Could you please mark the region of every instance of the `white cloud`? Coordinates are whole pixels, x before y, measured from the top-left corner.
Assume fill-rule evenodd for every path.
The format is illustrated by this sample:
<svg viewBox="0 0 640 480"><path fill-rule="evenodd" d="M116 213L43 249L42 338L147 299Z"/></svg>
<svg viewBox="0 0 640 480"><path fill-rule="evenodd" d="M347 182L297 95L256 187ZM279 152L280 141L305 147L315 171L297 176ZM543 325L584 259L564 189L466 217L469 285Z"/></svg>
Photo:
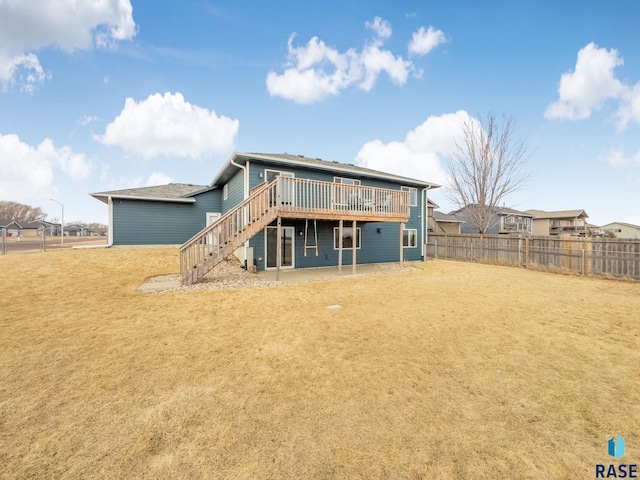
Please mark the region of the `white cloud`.
<svg viewBox="0 0 640 480"><path fill-rule="evenodd" d="M464 109L455 113L438 116L431 116L423 123L408 133L403 141L393 141L386 144L378 140L368 142L362 146L356 157L357 164L370 168L389 172L409 177L418 178L443 185L448 183L443 163L456 149L455 144L460 138L463 122L474 121Z"/></svg>
<svg viewBox="0 0 640 480"><path fill-rule="evenodd" d="M367 92L371 90L382 72L386 72L395 84L404 85L410 72L414 71L419 75L412 62L395 55L390 51L382 48L383 41L392 34L391 24L377 16L372 22L366 22L365 26L374 31L375 36L373 40L365 44L361 51L351 48L342 53L316 37L311 38L306 45L298 47L293 46L294 34L289 37L287 67L283 73L269 72L266 79L267 88L271 96L278 96L302 104L308 104L321 101L351 86L355 85Z"/></svg>
<svg viewBox="0 0 640 480"><path fill-rule="evenodd" d="M80 119L79 124L82 126L86 126L91 123L99 120L99 117L95 116L85 116Z"/></svg>
<svg viewBox="0 0 640 480"><path fill-rule="evenodd" d="M47 196L54 179L54 169L59 169L75 180L81 180L87 178L92 170L92 165L83 154L73 152L70 147L55 148L51 139L45 139L36 148L21 141L18 136L13 134L5 135L0 134L0 190L5 200L18 200L24 198L34 198Z"/></svg>
<svg viewBox="0 0 640 480"><path fill-rule="evenodd" d="M623 64L623 58L619 56L616 49L607 50L599 47L592 42L579 51L575 71L562 74L559 85L559 99L548 106L544 115L548 118L564 118L574 120L588 118L594 110L601 109L606 100L619 98L626 93L627 87L614 76L614 69Z"/></svg>
<svg viewBox="0 0 640 480"><path fill-rule="evenodd" d="M408 48L410 53L421 56L427 54L437 46L447 41L445 34L440 30L435 29L430 25L426 31L424 27L420 27L418 31L413 33L411 41Z"/></svg>
<svg viewBox="0 0 640 480"><path fill-rule="evenodd" d="M374 31L379 38L384 39L391 37L392 31L391 24L387 21L379 17L375 17L373 22L365 21L365 27Z"/></svg>
<svg viewBox="0 0 640 480"><path fill-rule="evenodd" d="M614 148L609 150L604 159L610 164L617 167L629 166L636 165L640 165L640 151L635 154L627 157L623 148Z"/></svg>
<svg viewBox="0 0 640 480"><path fill-rule="evenodd" d="M126 153L147 158L163 156L167 157L198 158L212 154L226 154L233 150L235 138L239 128L239 121L223 116L217 116L215 112L186 102L182 94L178 92L174 94L168 92L163 95L156 93L137 103L133 98L127 98L123 110L106 128L104 135L94 135L94 139L108 145L119 145Z"/></svg>
<svg viewBox="0 0 640 480"><path fill-rule="evenodd" d="M50 46L55 46L67 52L90 49L94 46L111 48L119 41L131 39L136 33L136 26L133 19L130 0L42 0L15 1L0 1L0 82L4 88L12 84L19 84L22 90L30 93L48 77L33 51Z"/></svg>
<svg viewBox="0 0 640 480"><path fill-rule="evenodd" d="M634 121L640 124L640 82L633 87L628 88L623 96L621 104L616 114L618 125L621 129L625 129L629 121Z"/></svg>
<svg viewBox="0 0 640 480"><path fill-rule="evenodd" d="M149 177L146 183L146 186L150 186L163 185L168 184L173 182L172 178L166 174L162 172L153 172Z"/></svg>

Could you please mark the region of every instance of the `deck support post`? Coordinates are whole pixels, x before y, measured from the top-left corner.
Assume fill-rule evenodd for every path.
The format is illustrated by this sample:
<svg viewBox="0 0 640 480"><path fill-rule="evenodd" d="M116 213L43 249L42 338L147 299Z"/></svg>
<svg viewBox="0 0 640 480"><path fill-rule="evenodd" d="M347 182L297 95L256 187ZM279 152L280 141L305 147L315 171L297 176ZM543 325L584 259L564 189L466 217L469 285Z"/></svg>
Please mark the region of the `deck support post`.
<svg viewBox="0 0 640 480"><path fill-rule="evenodd" d="M357 237L356 220L353 220L352 223L352 272L355 276L356 272L356 259L357 241Z"/></svg>
<svg viewBox="0 0 640 480"><path fill-rule="evenodd" d="M343 254L342 250L343 242L343 220L341 219L339 220L338 243L338 270L340 274L342 271L342 266Z"/></svg>
<svg viewBox="0 0 640 480"><path fill-rule="evenodd" d="M276 281L280 281L280 270L282 254L282 243L281 236L282 232L281 223L281 218L279 215L277 218L277 223L276 258Z"/></svg>
<svg viewBox="0 0 640 480"><path fill-rule="evenodd" d="M399 234L400 244L400 266L402 267L404 266L403 261L404 261L403 256L403 232L405 224L402 221L400 224Z"/></svg>

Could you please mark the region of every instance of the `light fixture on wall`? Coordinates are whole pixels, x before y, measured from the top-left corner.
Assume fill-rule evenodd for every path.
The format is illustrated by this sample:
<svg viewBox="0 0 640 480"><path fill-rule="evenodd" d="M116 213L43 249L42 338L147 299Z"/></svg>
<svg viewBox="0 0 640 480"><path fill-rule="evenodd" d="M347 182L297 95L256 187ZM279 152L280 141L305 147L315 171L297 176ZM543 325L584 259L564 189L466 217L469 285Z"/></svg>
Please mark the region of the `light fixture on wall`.
<svg viewBox="0 0 640 480"><path fill-rule="evenodd" d="M376 231L377 229L377 233L381 233L381 228L377 228Z"/></svg>
<svg viewBox="0 0 640 480"><path fill-rule="evenodd" d="M261 171L259 174L259 178L263 178L263 174Z"/></svg>

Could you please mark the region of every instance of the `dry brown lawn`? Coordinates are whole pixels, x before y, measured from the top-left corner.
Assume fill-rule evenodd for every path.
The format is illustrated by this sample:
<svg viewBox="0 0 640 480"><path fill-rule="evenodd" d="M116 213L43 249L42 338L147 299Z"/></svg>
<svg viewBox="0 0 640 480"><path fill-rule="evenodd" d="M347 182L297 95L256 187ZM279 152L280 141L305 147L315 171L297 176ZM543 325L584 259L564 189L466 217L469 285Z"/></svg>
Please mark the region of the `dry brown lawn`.
<svg viewBox="0 0 640 480"><path fill-rule="evenodd" d="M528 271L516 268L441 261L420 264L417 272L256 289L145 294L135 291L147 276L177 273L177 250L165 248L66 250L0 258L0 478L473 478L594 478L595 463L609 463L605 440L617 433L627 442L626 463L640 462L640 284Z"/></svg>

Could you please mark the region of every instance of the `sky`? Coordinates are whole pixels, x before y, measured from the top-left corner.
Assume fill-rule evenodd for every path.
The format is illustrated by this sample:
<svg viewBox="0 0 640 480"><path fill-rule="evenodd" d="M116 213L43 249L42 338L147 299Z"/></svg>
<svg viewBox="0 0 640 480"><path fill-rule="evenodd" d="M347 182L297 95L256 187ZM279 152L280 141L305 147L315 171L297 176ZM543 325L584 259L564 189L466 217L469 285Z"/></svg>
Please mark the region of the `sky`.
<svg viewBox="0 0 640 480"><path fill-rule="evenodd" d="M62 202L66 221L107 222L107 206L88 193L168 183L208 184L233 152L288 153L358 165L447 185L446 167L465 121L489 115L512 115L517 121L516 138L530 147L525 168L531 179L503 202L512 208L550 210L584 209L596 226L619 220L640 225L640 35L638 31L640 3L634 0L576 1L352 1L294 2L179 0L0 0L0 199L41 207L49 220L60 219ZM445 213L455 208L443 187L429 194Z"/></svg>

